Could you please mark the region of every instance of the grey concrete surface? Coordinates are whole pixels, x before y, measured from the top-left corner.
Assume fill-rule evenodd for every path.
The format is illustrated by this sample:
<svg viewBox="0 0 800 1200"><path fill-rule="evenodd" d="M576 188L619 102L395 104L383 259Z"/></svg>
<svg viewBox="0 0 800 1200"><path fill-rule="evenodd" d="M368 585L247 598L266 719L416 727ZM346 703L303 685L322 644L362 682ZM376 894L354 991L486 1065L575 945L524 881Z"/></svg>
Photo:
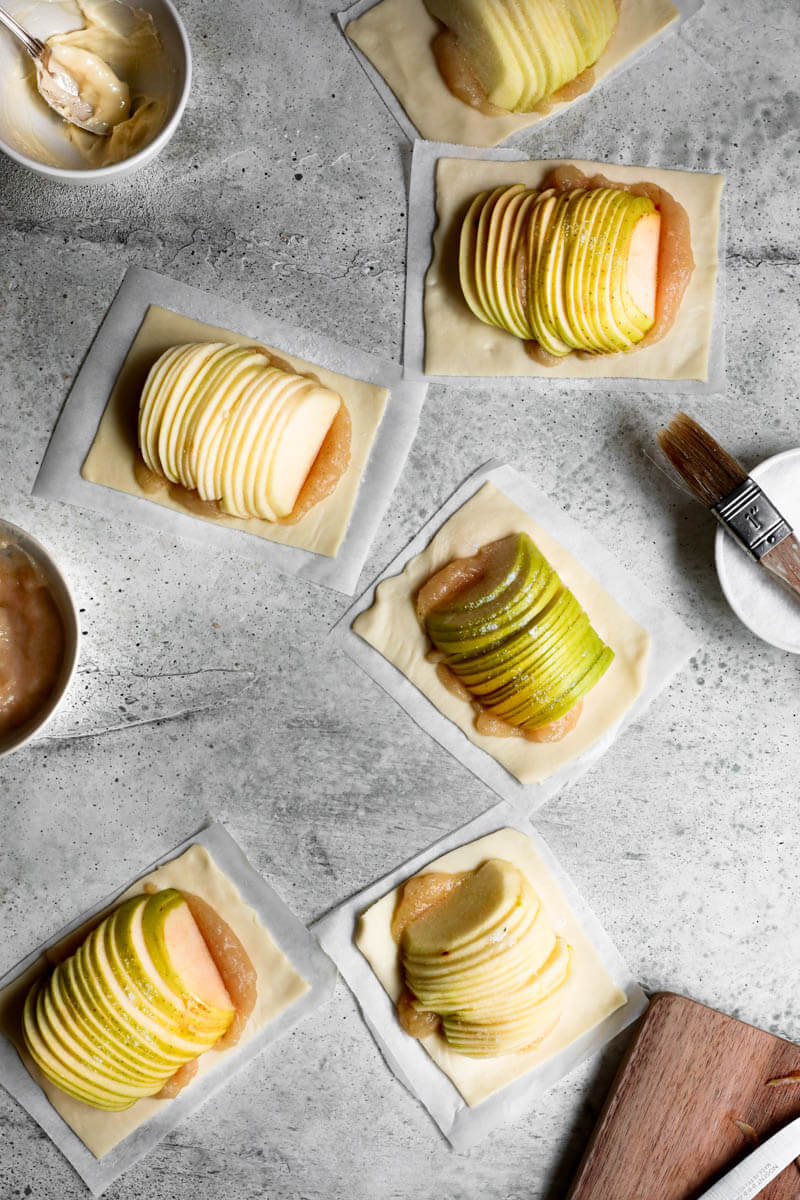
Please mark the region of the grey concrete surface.
<svg viewBox="0 0 800 1200"><path fill-rule="evenodd" d="M344 43L324 0L231 0L222 6L182 0L196 61L196 84L182 127L164 155L144 172L107 190L65 190L0 161L0 514L39 535L69 572L81 609L83 658L70 703L83 736L42 740L0 764L0 973L76 912L179 841L210 813L227 822L256 865L304 920L310 920L409 854L486 808L494 798L324 641L346 600L247 563L31 496L31 485L68 385L128 264L141 264L386 355L398 356L401 339L407 145ZM512 383L470 393L452 385L431 387L418 439L364 572L371 579L470 470L493 453L531 473L675 608L702 638L703 651L589 776L546 806L536 821L648 988L674 989L800 1040L797 976L798 848L798 660L754 640L726 608L713 571L711 518L670 485L648 458L654 429L675 407L663 394L580 394L563 385L536 399ZM747 465L800 442L798 390L800 113L795 54L799 20L795 0L708 0L684 30L612 86L519 143L534 154L723 170L728 174L727 391L690 406ZM556 1087L531 1114L464 1157L455 1155L384 1065L345 987L326 1011L247 1069L216 1103L199 1112L107 1193L111 1200L253 1200L257 1198L377 1200L555 1200L563 1196L626 1039ZM84 1187L29 1118L0 1091L0 1198L82 1197Z"/></svg>

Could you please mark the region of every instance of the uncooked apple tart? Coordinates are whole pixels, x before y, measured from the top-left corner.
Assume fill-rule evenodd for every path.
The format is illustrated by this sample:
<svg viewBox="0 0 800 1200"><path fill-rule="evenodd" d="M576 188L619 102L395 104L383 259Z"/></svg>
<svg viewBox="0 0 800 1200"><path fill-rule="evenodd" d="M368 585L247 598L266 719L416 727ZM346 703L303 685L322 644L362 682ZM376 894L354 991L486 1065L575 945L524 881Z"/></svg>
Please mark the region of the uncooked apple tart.
<svg viewBox="0 0 800 1200"><path fill-rule="evenodd" d="M585 611L526 533L513 533L480 549L474 556L451 561L427 581L417 594L417 614L434 648L429 655L446 687L475 706L477 731L490 736L519 736L539 742L557 741L567 735L579 721L584 697L605 674L615 654L595 631Z"/></svg>
<svg viewBox="0 0 800 1200"><path fill-rule="evenodd" d="M445 83L459 99L486 112L529 112L540 108L551 99L570 99L588 89L593 82L591 69L607 46L619 19L617 0L424 0L428 11L446 27L434 43L434 52Z"/></svg>
<svg viewBox="0 0 800 1200"><path fill-rule="evenodd" d="M599 176L589 179L573 166L556 169L538 190L514 184L479 193L471 203L460 229L458 272L463 298L476 317L527 342L535 359L548 366L574 352L592 355L628 352L663 338L673 323L694 268L688 218L684 209L663 189L647 182L622 188Z"/></svg>
<svg viewBox="0 0 800 1200"><path fill-rule="evenodd" d="M350 418L340 395L313 378L298 373L260 347L212 343L192 343L171 347L152 365L141 395L138 424L139 446L145 467L159 479L166 480L205 503L232 517L294 522L333 491L350 461Z"/></svg>
<svg viewBox="0 0 800 1200"><path fill-rule="evenodd" d="M22 1015L22 1035L26 1049L43 1075L58 1088L91 1107L108 1111L124 1111L142 1097L171 1098L192 1078L199 1056L209 1049L233 1044L256 1001L255 971L240 941L203 899L168 889L130 898L103 919L71 954L28 991Z"/></svg>
<svg viewBox="0 0 800 1200"><path fill-rule="evenodd" d="M455 874L433 872L413 877L403 887L392 922L392 934L398 946L405 989L398 1002L398 1017L405 1031L420 1039L438 1032L455 1052L474 1058L494 1057L534 1049L554 1030L564 1009L572 954L567 942L556 934L552 922L524 874L509 861L492 858L471 871Z"/></svg>

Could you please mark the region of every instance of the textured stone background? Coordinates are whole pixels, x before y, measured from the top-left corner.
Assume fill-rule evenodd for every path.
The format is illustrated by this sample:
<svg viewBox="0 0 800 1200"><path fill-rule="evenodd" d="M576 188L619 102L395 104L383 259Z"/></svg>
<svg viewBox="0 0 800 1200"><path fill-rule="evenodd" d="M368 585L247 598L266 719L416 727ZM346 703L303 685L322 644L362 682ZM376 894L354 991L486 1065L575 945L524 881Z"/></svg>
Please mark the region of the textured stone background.
<svg viewBox="0 0 800 1200"><path fill-rule="evenodd" d="M182 126L163 156L144 172L107 190L62 190L0 161L2 320L0 324L0 513L40 536L66 568L81 606L83 659L68 710L76 736L45 739L0 763L0 973L72 916L214 815L228 823L254 863L305 921L492 803L492 795L422 733L350 663L329 653L324 638L346 600L249 564L30 496L31 485L68 386L129 263L140 264L385 355L400 354L408 146L349 52L323 0L230 0L221 6L182 0L197 65L195 87ZM415 446L363 576L371 579L470 470L491 454L506 457L556 495L699 633L704 649L584 781L546 806L536 821L648 988L674 989L800 1040L797 982L798 842L798 661L753 639L725 607L712 566L713 521L668 483L648 459L654 430L675 406L658 393L581 395L562 385L535 399L513 383L475 391L432 385ZM691 405L747 465L800 442L796 380L799 283L797 13L795 0L707 0L699 16L624 77L519 143L537 157L560 156L726 171L728 392ZM386 1069L345 987L327 1010L245 1071L214 1107L200 1111L106 1194L113 1200L458 1198L552 1200L562 1197L622 1049L618 1044L554 1089L531 1115L464 1157L452 1154L426 1115ZM85 1189L29 1118L0 1090L0 1197L83 1197Z"/></svg>

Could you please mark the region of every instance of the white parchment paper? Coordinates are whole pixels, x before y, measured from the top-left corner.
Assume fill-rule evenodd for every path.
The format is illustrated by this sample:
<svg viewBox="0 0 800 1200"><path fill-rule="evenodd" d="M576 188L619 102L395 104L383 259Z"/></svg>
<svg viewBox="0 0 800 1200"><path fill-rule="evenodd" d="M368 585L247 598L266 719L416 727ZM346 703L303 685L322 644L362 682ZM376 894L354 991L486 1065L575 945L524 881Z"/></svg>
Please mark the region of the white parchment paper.
<svg viewBox="0 0 800 1200"><path fill-rule="evenodd" d="M511 148L487 149L416 140L413 151L409 190L403 363L405 379L418 381L447 378L425 375L424 366L425 347L424 302L425 279L432 259L434 233L437 226L435 173L438 158L473 159L487 161L528 161L532 156ZM705 394L723 391L725 384L725 331L724 308L725 291L724 248L726 244L726 200L722 194L713 321L707 380L597 377L580 379L580 360L575 365L576 375L567 377L543 376L510 377L523 384L528 394L550 392L559 386L581 391L670 392ZM457 386L485 388L488 379L475 376L456 376ZM563 154L553 153L552 159L571 159L566 146ZM671 164L659 164L668 169Z"/></svg>
<svg viewBox="0 0 800 1200"><path fill-rule="evenodd" d="M129 269L82 365L61 412L33 488L33 493L91 509L109 517L130 521L201 543L208 551L217 548L239 554L350 595L354 594L371 542L387 508L417 430L426 390L424 383L404 381L399 365L261 314L246 307L135 266ZM371 451L344 542L334 559L219 526L83 479L80 472L114 384L149 305L158 305L199 321L231 329L338 372L390 389L387 405Z"/></svg>
<svg viewBox="0 0 800 1200"><path fill-rule="evenodd" d="M114 902L133 882L197 844L205 847L220 870L233 882L244 900L250 905L284 954L309 985L310 989L246 1042L228 1052L215 1068L193 1081L175 1100L136 1130L98 1161L50 1104L46 1096L24 1066L11 1042L0 1034L0 1083L29 1113L66 1157L94 1195L100 1195L113 1181L152 1150L176 1126L222 1088L248 1062L331 999L337 973L312 936L267 883L251 866L240 848L221 824L214 822L167 853L119 887L115 892L62 928L0 979L0 989L4 988L36 962L45 951Z"/></svg>
<svg viewBox="0 0 800 1200"><path fill-rule="evenodd" d="M330 955L355 996L367 1024L390 1069L425 1108L456 1150L467 1151L497 1127L518 1118L550 1087L638 1018L647 1006L647 998L595 916L545 842L525 819L502 802L420 853L333 910L311 926L323 949ZM391 890L448 851L505 827L515 828L530 837L614 982L626 993L627 1001L623 1006L560 1053L536 1067L472 1109L419 1043L400 1028L392 1001L353 941L359 915Z"/></svg>
<svg viewBox="0 0 800 1200"><path fill-rule="evenodd" d="M682 23L702 8L703 0L672 0L681 18L628 57L586 93L570 102L567 107L571 109L574 104L585 102L588 97L595 95L597 90L616 78L660 44L662 39L675 33ZM395 95L380 73L354 43L345 35L348 45L383 101L409 140L413 141L421 136ZM350 8L336 13L338 22L343 34L349 22L361 16L381 0L357 0ZM558 116L564 109L557 109L549 114L544 114L538 124L521 129L505 141L518 140L542 123Z"/></svg>
<svg viewBox="0 0 800 1200"><path fill-rule="evenodd" d="M698 648L698 639L652 591L621 566L612 554L599 544L593 532L583 528L512 466L493 461L478 469L457 490L337 623L331 634L340 647L398 703L415 722L506 801L525 815L537 809L563 787L572 783L592 767L624 729L643 714L655 697ZM477 746L378 651L353 632L351 625L357 615L372 606L376 586L385 578L400 574L408 561L423 550L440 526L488 481L541 523L600 583L652 637L645 687L623 718L584 753L538 784L523 785L492 757Z"/></svg>

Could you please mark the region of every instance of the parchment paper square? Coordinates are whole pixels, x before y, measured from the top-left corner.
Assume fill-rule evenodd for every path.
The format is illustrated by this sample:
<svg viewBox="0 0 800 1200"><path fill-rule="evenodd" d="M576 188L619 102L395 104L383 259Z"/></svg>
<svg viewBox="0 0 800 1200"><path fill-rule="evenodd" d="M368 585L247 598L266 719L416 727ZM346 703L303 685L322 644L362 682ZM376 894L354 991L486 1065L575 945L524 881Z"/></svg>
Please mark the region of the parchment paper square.
<svg viewBox="0 0 800 1200"><path fill-rule="evenodd" d="M572 100L555 102L547 113L514 113L488 117L458 100L442 81L430 45L439 27L420 0L359 0L337 17L350 46L366 74L410 141L419 136L432 140L475 146L494 146L558 114L577 103L590 101L596 87L619 75L655 47L665 35L675 31L679 18L682 22L701 8L701 0L622 0L619 24L608 46L593 68L595 83L589 91Z"/></svg>
<svg viewBox="0 0 800 1200"><path fill-rule="evenodd" d="M54 430L33 489L34 493L92 509L107 517L127 520L201 543L208 550L223 549L273 566L282 571L353 595L372 539L389 503L417 429L426 389L421 383L404 381L399 366L325 337L259 314L248 308L140 268L129 268L74 382ZM234 332L243 340L274 346L282 355L364 383L366 391L390 390L378 429L366 429L371 441L345 538L334 557L251 535L232 518L227 524L209 521L83 478L81 470L137 333L153 305L186 319L187 330L196 322Z"/></svg>
<svg viewBox="0 0 800 1200"><path fill-rule="evenodd" d="M354 995L365 1020L389 1068L425 1108L455 1149L466 1152L500 1125L518 1119L551 1086L638 1018L647 1006L647 998L593 913L543 839L527 821L505 804L498 804L470 823L427 848L333 910L312 927L323 949L331 956ZM529 837L614 982L626 995L626 1003L572 1044L471 1108L422 1046L400 1028L392 1001L354 941L358 917L380 898L447 852L503 828L514 828Z"/></svg>

